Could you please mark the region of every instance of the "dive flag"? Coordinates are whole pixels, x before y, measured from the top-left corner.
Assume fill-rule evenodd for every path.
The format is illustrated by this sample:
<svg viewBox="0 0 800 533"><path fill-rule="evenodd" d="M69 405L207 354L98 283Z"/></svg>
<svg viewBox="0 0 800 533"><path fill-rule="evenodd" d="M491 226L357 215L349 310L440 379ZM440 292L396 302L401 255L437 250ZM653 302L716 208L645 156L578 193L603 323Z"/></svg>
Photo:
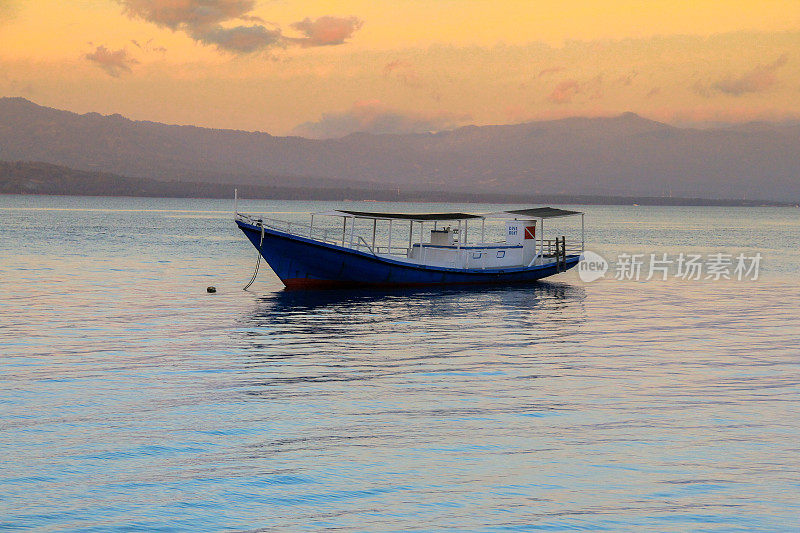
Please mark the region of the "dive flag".
<svg viewBox="0 0 800 533"><path fill-rule="evenodd" d="M525 229L525 234L524 238L527 240L528 239L535 239L535 226L526 226Z"/></svg>

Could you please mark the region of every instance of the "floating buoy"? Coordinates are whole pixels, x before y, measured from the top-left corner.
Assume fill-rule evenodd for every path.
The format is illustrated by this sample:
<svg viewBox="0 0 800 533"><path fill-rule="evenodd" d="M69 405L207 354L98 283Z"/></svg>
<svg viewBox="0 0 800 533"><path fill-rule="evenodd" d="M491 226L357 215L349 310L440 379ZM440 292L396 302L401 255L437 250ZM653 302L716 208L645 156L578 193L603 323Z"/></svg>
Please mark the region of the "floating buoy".
<svg viewBox="0 0 800 533"><path fill-rule="evenodd" d="M210 293L216 293L216 288L214 286L210 286L208 287L207 288L207 292Z"/></svg>

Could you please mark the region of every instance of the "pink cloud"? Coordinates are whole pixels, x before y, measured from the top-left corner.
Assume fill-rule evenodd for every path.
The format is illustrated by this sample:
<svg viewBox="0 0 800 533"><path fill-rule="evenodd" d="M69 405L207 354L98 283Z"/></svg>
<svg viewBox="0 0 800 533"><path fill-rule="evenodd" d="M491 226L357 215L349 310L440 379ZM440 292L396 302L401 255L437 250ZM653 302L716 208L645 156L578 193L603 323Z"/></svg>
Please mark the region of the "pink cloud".
<svg viewBox="0 0 800 533"><path fill-rule="evenodd" d="M566 80L559 83L548 97L548 100L553 103L560 104L571 103L575 96L582 91L581 84L576 80L572 79L570 80Z"/></svg>
<svg viewBox="0 0 800 533"><path fill-rule="evenodd" d="M304 47L341 45L363 26L363 21L355 17L344 18L328 16L324 16L312 21L309 17L303 20L292 24L291 27L305 35L301 38L290 39L297 43Z"/></svg>
<svg viewBox="0 0 800 533"><path fill-rule="evenodd" d="M602 86L604 77L600 74L588 80L580 81L575 79L571 79L563 81L558 84L547 98L551 102L557 104L567 104L572 102L577 95L585 95L589 99L600 99L603 95Z"/></svg>
<svg viewBox="0 0 800 533"><path fill-rule="evenodd" d="M464 114L456 114L444 112L411 112L392 109L377 100L357 101L350 110L339 113L326 113L317 121L303 123L294 128L293 134L311 138L338 138L357 132L365 132L377 134L398 133L420 133L452 129L464 123L471 116Z"/></svg>
<svg viewBox="0 0 800 533"><path fill-rule="evenodd" d="M113 77L118 77L124 73L128 73L132 70L131 65L139 63L135 58L131 57L125 49L111 50L102 45L96 47L95 51L85 54L84 58L92 62L101 68Z"/></svg>

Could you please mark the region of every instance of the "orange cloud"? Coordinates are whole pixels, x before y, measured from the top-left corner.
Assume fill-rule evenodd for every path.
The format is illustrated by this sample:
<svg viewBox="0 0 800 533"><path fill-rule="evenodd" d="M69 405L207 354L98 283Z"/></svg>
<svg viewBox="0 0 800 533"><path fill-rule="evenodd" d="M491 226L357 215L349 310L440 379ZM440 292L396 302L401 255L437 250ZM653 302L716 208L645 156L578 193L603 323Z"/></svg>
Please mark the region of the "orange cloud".
<svg viewBox="0 0 800 533"><path fill-rule="evenodd" d="M341 45L363 26L363 21L355 17L344 18L328 16L324 16L312 21L309 17L303 20L292 24L291 27L305 35L305 37L292 39L290 40L304 47Z"/></svg>
<svg viewBox="0 0 800 533"><path fill-rule="evenodd" d="M787 54L782 54L778 59L773 62L766 65L759 65L747 72L737 77L733 77L729 76L713 84L712 87L726 94L737 96L749 93L754 93L766 91L775 85L777 81L776 72L787 63Z"/></svg>
<svg viewBox="0 0 800 533"><path fill-rule="evenodd" d="M131 65L139 63L136 59L130 56L125 49L111 50L102 45L96 47L95 51L84 55L84 58L92 62L104 70L112 77L118 77L124 73L131 72Z"/></svg>

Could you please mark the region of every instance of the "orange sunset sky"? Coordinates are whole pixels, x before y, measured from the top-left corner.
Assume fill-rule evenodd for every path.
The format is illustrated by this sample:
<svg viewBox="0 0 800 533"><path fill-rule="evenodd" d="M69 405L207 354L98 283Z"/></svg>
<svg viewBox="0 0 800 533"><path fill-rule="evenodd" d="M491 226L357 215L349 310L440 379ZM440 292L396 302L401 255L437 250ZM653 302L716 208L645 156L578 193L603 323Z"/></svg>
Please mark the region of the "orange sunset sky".
<svg viewBox="0 0 800 533"><path fill-rule="evenodd" d="M43 105L79 112L119 113L134 119L320 137L338 136L354 131L412 131L445 129L466 124L503 124L560 117L609 115L632 111L653 119L681 125L800 118L800 2L796 0L725 1L565 0L558 1L410 0L317 1L237 0L0 0L0 96L23 96Z"/></svg>

